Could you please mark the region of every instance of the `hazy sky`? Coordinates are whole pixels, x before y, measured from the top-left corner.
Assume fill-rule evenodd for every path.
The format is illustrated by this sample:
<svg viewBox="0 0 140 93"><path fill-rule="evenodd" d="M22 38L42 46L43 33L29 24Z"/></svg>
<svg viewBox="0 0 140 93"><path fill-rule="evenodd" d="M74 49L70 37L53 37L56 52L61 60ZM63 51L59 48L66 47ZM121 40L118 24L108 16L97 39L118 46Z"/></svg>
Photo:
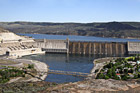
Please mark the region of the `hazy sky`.
<svg viewBox="0 0 140 93"><path fill-rule="evenodd" d="M0 0L0 21L28 21L47 22L99 22L118 21L139 21L140 23L140 0Z"/></svg>

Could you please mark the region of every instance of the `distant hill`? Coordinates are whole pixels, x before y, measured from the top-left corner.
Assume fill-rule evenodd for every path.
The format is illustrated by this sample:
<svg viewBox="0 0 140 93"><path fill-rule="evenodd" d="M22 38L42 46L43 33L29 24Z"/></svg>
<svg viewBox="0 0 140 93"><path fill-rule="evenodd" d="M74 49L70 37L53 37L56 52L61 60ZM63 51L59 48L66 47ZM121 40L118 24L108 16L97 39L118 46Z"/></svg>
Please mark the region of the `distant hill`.
<svg viewBox="0 0 140 93"><path fill-rule="evenodd" d="M122 30L133 30L137 29L137 28L128 24L125 24L117 22L112 22L108 23L105 23L101 24L98 26L96 27L100 28L104 28L108 30L108 31L113 30L117 31Z"/></svg>
<svg viewBox="0 0 140 93"><path fill-rule="evenodd" d="M91 36L106 37L110 37L127 38L140 38L140 22L117 22L99 23L58 23L40 22L0 22L0 27L2 27L15 33L32 33L49 34L66 35L76 35Z"/></svg>

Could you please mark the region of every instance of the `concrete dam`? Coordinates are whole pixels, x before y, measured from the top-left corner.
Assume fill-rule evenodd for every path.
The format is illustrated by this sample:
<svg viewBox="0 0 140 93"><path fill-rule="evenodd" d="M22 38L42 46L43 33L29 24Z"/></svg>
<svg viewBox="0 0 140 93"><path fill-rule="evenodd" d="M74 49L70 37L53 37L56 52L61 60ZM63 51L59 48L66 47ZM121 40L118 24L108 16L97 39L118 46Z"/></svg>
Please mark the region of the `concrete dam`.
<svg viewBox="0 0 140 93"><path fill-rule="evenodd" d="M140 42L97 42L93 41L95 42L89 41L69 41L69 39L65 40L57 40L41 39L37 39L35 43L29 43L25 42L29 45L30 44L39 48L41 48L48 53L48 52L51 53L61 53L78 54L95 54L112 55L117 55L134 54L139 54L140 52Z"/></svg>
<svg viewBox="0 0 140 93"><path fill-rule="evenodd" d="M114 55L127 54L127 44L125 43L108 42L70 42L69 45L69 53L74 54L101 54L110 55Z"/></svg>

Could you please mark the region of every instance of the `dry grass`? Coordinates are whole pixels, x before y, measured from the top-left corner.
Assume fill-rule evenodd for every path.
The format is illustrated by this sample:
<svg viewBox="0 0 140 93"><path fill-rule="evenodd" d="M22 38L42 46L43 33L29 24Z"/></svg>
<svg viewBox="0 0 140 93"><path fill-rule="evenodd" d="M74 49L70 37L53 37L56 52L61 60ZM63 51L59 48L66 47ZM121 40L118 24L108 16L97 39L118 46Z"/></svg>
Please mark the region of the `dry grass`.
<svg viewBox="0 0 140 93"><path fill-rule="evenodd" d="M5 65L16 64L20 62L17 62L9 60L4 59L0 59L0 65Z"/></svg>

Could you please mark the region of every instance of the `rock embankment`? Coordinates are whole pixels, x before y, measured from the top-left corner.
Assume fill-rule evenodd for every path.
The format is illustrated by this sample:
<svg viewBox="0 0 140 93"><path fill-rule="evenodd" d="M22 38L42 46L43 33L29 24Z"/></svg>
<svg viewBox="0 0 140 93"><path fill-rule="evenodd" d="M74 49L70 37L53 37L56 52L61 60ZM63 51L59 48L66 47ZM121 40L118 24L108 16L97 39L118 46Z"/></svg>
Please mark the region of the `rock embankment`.
<svg viewBox="0 0 140 93"><path fill-rule="evenodd" d="M41 79L33 78L27 81L38 81L45 80L45 79L47 76L48 68L47 64L44 63L39 61L32 60L31 63L34 64L36 71L37 69L38 74L35 76Z"/></svg>
<svg viewBox="0 0 140 93"><path fill-rule="evenodd" d="M17 60L21 60L19 61L25 63L29 64L33 64L35 69L36 69L37 72L36 76L31 78L27 80L23 80L26 81L32 81L33 82L45 80L45 79L47 76L48 69L48 65L42 62L34 60L20 59Z"/></svg>
<svg viewBox="0 0 140 93"><path fill-rule="evenodd" d="M111 92L120 93L139 93L137 89L137 92L134 92L136 88L140 88L140 83L136 81L121 81L110 79L106 80L102 79L93 79L91 80L83 81L72 83L59 85L55 87L51 87L47 89L42 93L45 93L46 91L49 92L56 92L57 90L57 93L113 93Z"/></svg>
<svg viewBox="0 0 140 93"><path fill-rule="evenodd" d="M26 78L15 78L10 80L9 83L16 82L29 82L27 81L35 82L45 80L45 79L47 76L48 69L48 65L42 62L34 60L20 59L8 59L10 60L14 60L12 61L19 62L21 65L21 63L24 64L33 64L34 65L34 69L35 69L37 73L35 75L28 78L24 77ZM17 64L14 64L11 66L16 67L17 67ZM24 66L23 64L22 68Z"/></svg>

